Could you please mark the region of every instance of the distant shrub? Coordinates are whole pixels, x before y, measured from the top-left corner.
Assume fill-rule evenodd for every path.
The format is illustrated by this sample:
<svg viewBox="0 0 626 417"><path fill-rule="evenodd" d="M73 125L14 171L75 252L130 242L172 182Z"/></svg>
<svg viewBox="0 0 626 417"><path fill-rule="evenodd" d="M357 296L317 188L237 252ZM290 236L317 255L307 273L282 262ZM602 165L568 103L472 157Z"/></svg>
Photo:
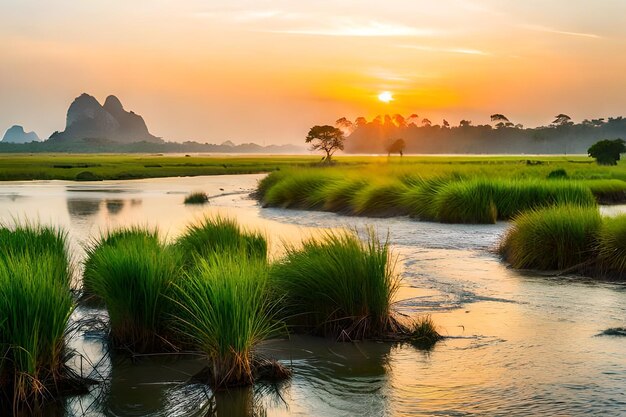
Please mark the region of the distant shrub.
<svg viewBox="0 0 626 417"><path fill-rule="evenodd" d="M588 150L588 154L595 159L599 165L617 165L617 161L619 161L622 153L626 152L626 142L621 139L616 139L612 140L602 140L591 146Z"/></svg>
<svg viewBox="0 0 626 417"><path fill-rule="evenodd" d="M101 178L92 172L90 171L83 171L79 173L78 173L75 178L78 181L94 181L101 180Z"/></svg>
<svg viewBox="0 0 626 417"><path fill-rule="evenodd" d="M568 175L565 169L560 168L552 171L547 175L548 180L549 179L561 179L568 178Z"/></svg>

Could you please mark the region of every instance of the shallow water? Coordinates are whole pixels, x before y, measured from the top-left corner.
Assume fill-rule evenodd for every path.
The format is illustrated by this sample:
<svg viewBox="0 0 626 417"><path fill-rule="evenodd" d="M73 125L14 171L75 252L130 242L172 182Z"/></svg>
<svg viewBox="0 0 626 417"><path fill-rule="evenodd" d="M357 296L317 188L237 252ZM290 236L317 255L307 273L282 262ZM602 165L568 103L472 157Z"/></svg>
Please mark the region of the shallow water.
<svg viewBox="0 0 626 417"><path fill-rule="evenodd" d="M203 364L197 357L139 357L133 361L122 355L108 357L99 332L80 332L71 344L95 364L98 375L107 380L86 396L70 398L51 408L46 415L65 416L227 416L250 415L288 416L521 415L626 415L626 338L597 335L606 328L626 326L626 286L571 277L554 278L516 272L503 265L492 251L508 225L501 223L488 226L435 224L401 218L387 219L354 218L325 213L260 208L248 195L261 175L245 175L84 183L54 181L0 183L0 220L27 219L64 226L68 230L76 262L82 258L82 246L105 228L131 224L153 224L172 239L191 221L212 213L234 216L247 227L258 228L269 235L274 256L279 256L283 241L292 243L329 227L373 227L383 234L388 233L402 267L404 283L396 308L405 315L432 314L442 333L450 337L427 353L411 346L376 343L340 344L318 338L296 337L289 341L271 341L261 349L293 367L294 377L285 384L230 391L213 396L204 386L185 383ZM208 206L192 207L183 205L184 194L200 189L214 196ZM79 308L77 316L93 314L102 315L102 311ZM611 215L626 211L624 206L602 210ZM92 366L85 362L75 365L84 371Z"/></svg>

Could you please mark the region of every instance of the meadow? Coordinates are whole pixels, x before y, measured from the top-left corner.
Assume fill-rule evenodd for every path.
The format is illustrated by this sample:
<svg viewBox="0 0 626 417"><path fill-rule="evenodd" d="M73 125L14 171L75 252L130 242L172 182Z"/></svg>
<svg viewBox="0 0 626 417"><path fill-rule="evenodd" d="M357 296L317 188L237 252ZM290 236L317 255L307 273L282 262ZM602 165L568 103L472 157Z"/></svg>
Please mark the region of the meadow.
<svg viewBox="0 0 626 417"><path fill-rule="evenodd" d="M49 154L0 154L0 180L77 180L88 181L205 175L242 174L269 172L294 167L320 167L320 155L215 155L193 154L188 156L173 154ZM598 166L591 158L584 156L407 156L401 157L342 155L333 158L336 167L378 169L407 170L426 178L449 174L454 175L483 176L492 175L509 178L545 178L552 172L563 168L570 179L613 179L626 180L626 164L623 160L615 167Z"/></svg>
<svg viewBox="0 0 626 417"><path fill-rule="evenodd" d="M259 156L190 156L166 154L148 154L144 155L122 154L1 154L0 159L0 181L21 180L70 180L87 181L132 179L187 176L237 174L247 174L269 172L289 166L307 165L318 161L318 157L300 156L273 156L269 157Z"/></svg>

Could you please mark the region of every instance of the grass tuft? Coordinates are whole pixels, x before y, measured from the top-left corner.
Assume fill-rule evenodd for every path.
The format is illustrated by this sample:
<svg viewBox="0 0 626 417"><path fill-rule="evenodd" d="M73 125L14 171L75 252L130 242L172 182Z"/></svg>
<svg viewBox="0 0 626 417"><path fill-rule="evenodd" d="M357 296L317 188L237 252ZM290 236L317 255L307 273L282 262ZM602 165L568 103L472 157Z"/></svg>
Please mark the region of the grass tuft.
<svg viewBox="0 0 626 417"><path fill-rule="evenodd" d="M363 339L383 334L392 330L396 324L391 314L391 301L398 287L398 278L394 273L387 242L381 242L371 230L367 242L362 242L355 233L329 233L322 239L311 239L304 242L302 249L288 248L286 257L275 264L271 270L271 284L285 300L285 310L294 329L346 339Z"/></svg>
<svg viewBox="0 0 626 417"><path fill-rule="evenodd" d="M508 230L500 246L500 251L506 260L515 268L547 270L562 270L579 265L593 258L594 241L601 224L601 218L597 208L566 205L525 211L514 218L512 227Z"/></svg>
<svg viewBox="0 0 626 417"><path fill-rule="evenodd" d="M163 323L169 307L167 301L171 284L179 278L182 272L182 258L177 250L160 243L154 232L137 229L129 229L108 235L108 239L101 240L102 244L94 248L86 263L88 267L85 277L85 282L89 290L105 303L109 313L110 323L110 339L114 347L128 349L139 352L155 351L168 345L162 336L167 333Z"/></svg>
<svg viewBox="0 0 626 417"><path fill-rule="evenodd" d="M415 346L421 349L430 350L436 343L444 338L437 330L436 326L430 315L427 315L419 317L410 323L407 327L410 342Z"/></svg>
<svg viewBox="0 0 626 417"><path fill-rule="evenodd" d="M626 215L622 215L614 218L603 218L603 223L598 232L597 244L600 268L605 272L616 274L622 274L626 273Z"/></svg>
<svg viewBox="0 0 626 417"><path fill-rule="evenodd" d="M65 286L70 286L71 274L71 265L67 241L67 233L59 228L48 226L32 224L27 222L23 224L18 224L11 228L6 226L0 227L0 261L5 258L17 255L40 255L47 254L53 259L55 271L52 275L60 279Z"/></svg>
<svg viewBox="0 0 626 417"><path fill-rule="evenodd" d="M108 231L101 234L99 238L94 239L85 247L86 255L84 262L83 279L83 300L98 299L93 289L94 281L98 279L97 275L99 266L98 262L104 258L98 253L108 247L115 247L125 242L139 246L158 247L160 241L157 229L149 229L136 226L130 226Z"/></svg>
<svg viewBox="0 0 626 417"><path fill-rule="evenodd" d="M231 255L222 255L199 260L197 267L188 272L184 280L179 281L175 286L171 300L177 305L173 313L173 325L182 336L189 341L192 346L205 354L210 362L208 376L210 385L216 390L232 386L249 385L254 382L255 368L252 356L254 348L262 341L278 333L283 327L277 319L279 299L269 297L268 272L266 263L258 260L242 261Z"/></svg>
<svg viewBox="0 0 626 417"><path fill-rule="evenodd" d="M42 226L22 225L12 230L6 228L0 229L0 402L12 401L14 407L24 404L32 404L60 392L70 374L65 362L66 347L64 338L69 318L74 308L69 285L70 281L69 263L65 241L65 233L57 229Z"/></svg>
<svg viewBox="0 0 626 417"><path fill-rule="evenodd" d="M395 181L395 182L379 184L379 183L372 184L355 192L352 200L352 204L355 214L371 216L381 216L385 217L403 215L409 214L402 204L402 197L408 188L401 182Z"/></svg>
<svg viewBox="0 0 626 417"><path fill-rule="evenodd" d="M188 261L193 261L193 257L209 257L216 254L231 253L244 254L250 258L267 259L267 241L261 233L244 231L235 220L217 216L219 217L207 217L198 223L188 226L184 233L178 238L175 244L185 255Z"/></svg>
<svg viewBox="0 0 626 417"><path fill-rule="evenodd" d="M201 192L193 192L186 196L184 200L184 204L187 205L202 205L208 203L209 199L208 195L204 192L199 191Z"/></svg>

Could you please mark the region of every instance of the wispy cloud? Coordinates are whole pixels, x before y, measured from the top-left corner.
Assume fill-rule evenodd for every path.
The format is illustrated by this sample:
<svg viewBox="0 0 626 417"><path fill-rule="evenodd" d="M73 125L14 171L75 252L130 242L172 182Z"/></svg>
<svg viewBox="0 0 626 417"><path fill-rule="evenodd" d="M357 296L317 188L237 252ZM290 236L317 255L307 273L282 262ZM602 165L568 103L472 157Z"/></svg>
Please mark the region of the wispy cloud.
<svg viewBox="0 0 626 417"><path fill-rule="evenodd" d="M411 49L423 51L436 52L451 53L455 54L476 55L480 55L484 56L493 54L488 52L476 49L466 48L447 48L427 46L423 45L418 45L402 44L400 45L396 45L397 48Z"/></svg>
<svg viewBox="0 0 626 417"><path fill-rule="evenodd" d="M433 36L441 32L431 28L414 26L392 21L384 21L375 19L336 17L338 16L324 16L314 13L299 13L282 10L230 10L202 11L193 13L191 17L201 19L212 19L218 21L247 25L246 29L250 31L299 35L350 37L424 37Z"/></svg>
<svg viewBox="0 0 626 417"><path fill-rule="evenodd" d="M242 23L259 22L271 20L279 21L280 20L286 20L284 21L299 19L305 17L305 15L300 13L288 12L280 10L249 10L239 11L229 10L227 11L210 11L196 12L191 15L195 18L214 19L219 19L234 22Z"/></svg>
<svg viewBox="0 0 626 417"><path fill-rule="evenodd" d="M561 35L578 37L596 39L600 39L603 37L596 34L590 33L578 32L559 30L554 28L538 25L523 24L521 27L528 30L543 32L557 34Z"/></svg>
<svg viewBox="0 0 626 417"><path fill-rule="evenodd" d="M325 25L294 28L273 29L263 30L265 32L280 33L302 35L327 36L350 37L409 37L413 36L422 37L428 37L437 35L439 31L429 28L425 28L409 26L403 24L390 22L383 22L374 20L364 21L359 21L351 19L334 19Z"/></svg>

